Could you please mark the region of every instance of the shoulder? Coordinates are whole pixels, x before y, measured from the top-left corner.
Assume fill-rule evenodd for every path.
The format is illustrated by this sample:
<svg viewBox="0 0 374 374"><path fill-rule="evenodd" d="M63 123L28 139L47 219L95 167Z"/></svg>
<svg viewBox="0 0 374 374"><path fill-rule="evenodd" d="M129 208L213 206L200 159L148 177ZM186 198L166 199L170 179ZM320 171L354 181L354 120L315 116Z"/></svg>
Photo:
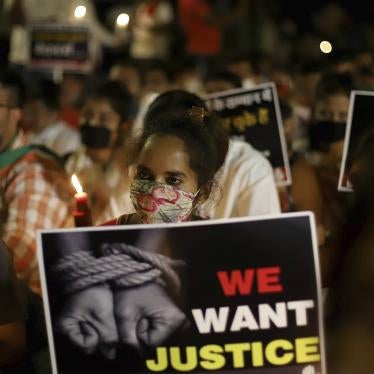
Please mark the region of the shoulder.
<svg viewBox="0 0 374 374"><path fill-rule="evenodd" d="M31 150L21 158L11 165L10 164L8 175L16 175L23 174L27 175L38 174L42 174L44 175L49 172L55 174L61 174L65 175L65 173L62 162L51 154L45 153L43 151L36 149Z"/></svg>
<svg viewBox="0 0 374 374"><path fill-rule="evenodd" d="M234 167L234 168L243 170L252 171L261 171L267 174L272 172L272 168L269 161L260 152L255 149L249 144L243 141L237 140L230 140L228 153L225 162L225 167L230 168Z"/></svg>
<svg viewBox="0 0 374 374"><path fill-rule="evenodd" d="M254 148L248 143L244 141L240 140L230 140L229 145L228 153L227 154L227 158L232 161L244 161L259 162L263 162L268 163L266 157L262 155L259 151Z"/></svg>

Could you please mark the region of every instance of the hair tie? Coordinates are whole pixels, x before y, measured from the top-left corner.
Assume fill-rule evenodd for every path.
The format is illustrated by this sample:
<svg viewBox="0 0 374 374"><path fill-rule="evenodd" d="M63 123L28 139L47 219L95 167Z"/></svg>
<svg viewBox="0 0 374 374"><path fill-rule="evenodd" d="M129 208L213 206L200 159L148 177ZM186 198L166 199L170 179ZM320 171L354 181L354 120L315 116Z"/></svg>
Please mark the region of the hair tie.
<svg viewBox="0 0 374 374"><path fill-rule="evenodd" d="M192 118L199 122L204 123L204 119L209 115L208 111L205 108L201 107L194 106L188 111L187 115Z"/></svg>

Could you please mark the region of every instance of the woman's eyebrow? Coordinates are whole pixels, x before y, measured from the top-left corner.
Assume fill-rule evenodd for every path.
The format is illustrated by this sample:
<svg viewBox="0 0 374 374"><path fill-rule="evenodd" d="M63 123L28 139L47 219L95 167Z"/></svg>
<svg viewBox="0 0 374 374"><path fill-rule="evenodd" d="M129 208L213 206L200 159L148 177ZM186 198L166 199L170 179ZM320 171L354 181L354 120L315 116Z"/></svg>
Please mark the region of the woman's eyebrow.
<svg viewBox="0 0 374 374"><path fill-rule="evenodd" d="M180 171L168 171L165 173L171 176L178 177L186 177L186 174Z"/></svg>
<svg viewBox="0 0 374 374"><path fill-rule="evenodd" d="M141 164L140 163L137 167L137 169L141 169L146 171L150 171L151 170L147 167Z"/></svg>

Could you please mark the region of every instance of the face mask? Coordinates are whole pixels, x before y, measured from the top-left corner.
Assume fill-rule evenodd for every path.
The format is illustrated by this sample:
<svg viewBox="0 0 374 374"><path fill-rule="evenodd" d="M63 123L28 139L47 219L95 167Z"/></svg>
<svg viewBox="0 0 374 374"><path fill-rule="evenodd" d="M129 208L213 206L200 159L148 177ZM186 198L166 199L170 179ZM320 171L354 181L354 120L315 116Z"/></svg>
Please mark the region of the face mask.
<svg viewBox="0 0 374 374"><path fill-rule="evenodd" d="M101 126L92 126L85 123L80 129L82 143L89 148L99 149L108 147L110 143L111 131L105 127Z"/></svg>
<svg viewBox="0 0 374 374"><path fill-rule="evenodd" d="M130 196L135 209L142 223L153 223L182 222L188 220L193 208L193 202L198 192L195 194L182 191L171 185L144 180L134 180L131 185L130 190Z"/></svg>
<svg viewBox="0 0 374 374"><path fill-rule="evenodd" d="M330 144L336 142L344 140L346 127L346 124L342 122L324 121L316 121L310 125L309 131L310 141L310 146L312 150L328 150Z"/></svg>

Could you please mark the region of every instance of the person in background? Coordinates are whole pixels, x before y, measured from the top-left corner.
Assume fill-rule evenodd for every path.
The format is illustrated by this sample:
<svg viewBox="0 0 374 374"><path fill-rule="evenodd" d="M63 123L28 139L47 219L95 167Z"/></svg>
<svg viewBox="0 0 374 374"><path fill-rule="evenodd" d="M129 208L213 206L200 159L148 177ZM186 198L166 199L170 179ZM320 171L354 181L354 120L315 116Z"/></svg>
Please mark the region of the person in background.
<svg viewBox="0 0 374 374"><path fill-rule="evenodd" d="M227 70L221 69L213 70L206 74L203 80L204 85L204 89L207 94L215 93L229 90L237 88L242 88L242 82L239 76Z"/></svg>
<svg viewBox="0 0 374 374"><path fill-rule="evenodd" d="M197 95L203 94L203 85L202 80L198 71L196 64L192 58L185 58L177 65L175 73L175 80L176 88L188 91Z"/></svg>
<svg viewBox="0 0 374 374"><path fill-rule="evenodd" d="M235 74L241 78L242 82L242 86L245 88L252 88L258 83L254 65L251 61L249 54L242 53L240 54L236 54L226 57L224 61L226 67L231 73Z"/></svg>
<svg viewBox="0 0 374 374"><path fill-rule="evenodd" d="M76 153L72 154L68 159L65 166L69 175L76 174L89 197L94 224L102 223L116 215L130 209L125 198L128 194L127 162L126 164L127 154L130 146L129 137L131 130L131 114L133 103L132 97L119 82L105 82L87 97L82 108L80 125L81 139L83 144Z"/></svg>
<svg viewBox="0 0 374 374"><path fill-rule="evenodd" d="M340 165L342 157L345 132L349 103L349 96L353 85L351 76L344 74L332 74L323 76L317 88L312 113L312 117L309 129L310 135L310 151L307 155L306 161L310 167L305 167L300 163L300 167L293 166L293 186L301 186L296 191L294 187L293 193L294 199L297 204L298 210L310 210L314 212L316 220L318 240L320 247L320 253L322 272L322 279L326 285L329 281L331 268L336 256L336 249L339 229L346 218L347 202L346 194L338 193L337 189Z"/></svg>
<svg viewBox="0 0 374 374"><path fill-rule="evenodd" d="M52 150L57 154L62 157L77 150L80 145L80 139L78 131L74 130L65 123L59 119L59 105L58 101L59 95L59 90L57 85L51 81L41 81L35 91L28 94L23 108L23 120L28 130L27 134L29 143L43 145Z"/></svg>
<svg viewBox="0 0 374 374"><path fill-rule="evenodd" d="M194 58L199 65L199 70L204 74L208 70L207 62L213 57L217 57L221 51L223 42L223 38L222 31L224 26L244 15L247 13L248 1L238 1L234 9L224 14L218 14L212 1L202 0L178 0L177 5L180 20L186 39L186 54Z"/></svg>
<svg viewBox="0 0 374 374"><path fill-rule="evenodd" d="M135 15L130 24L132 32L132 40L130 46L130 56L135 59L143 60L152 59L165 59L169 56L170 42L170 33L174 18L173 8L168 0L139 0L135 11Z"/></svg>
<svg viewBox="0 0 374 374"><path fill-rule="evenodd" d="M26 146L26 139L24 133L18 130L17 126L22 114L21 110L23 93L22 85L16 73L3 70L0 75L0 178L1 182L0 191L0 235L14 256L14 264L17 275L26 282L30 289L40 294L40 284L36 253L36 230L72 226L72 192L60 159L50 152L31 146Z"/></svg>
<svg viewBox="0 0 374 374"><path fill-rule="evenodd" d="M204 218L219 218L240 217L271 214L275 214L280 212L279 202L271 165L262 155L247 143L238 140L230 139L228 151L223 164L214 177L217 188L213 189L211 195L204 204L200 204L198 211L200 216ZM181 90L173 90L158 96L151 104L144 118L144 126L145 130L154 121L160 120L165 116L178 113L186 113L193 107L206 108L203 100L194 94Z"/></svg>
<svg viewBox="0 0 374 374"><path fill-rule="evenodd" d="M315 62L306 63L306 62L300 64L293 76L294 87L291 102L296 119L295 126L295 132L294 149L304 153L308 148L308 126L310 121L313 103L318 82L320 81L323 69L323 65L319 62L315 61Z"/></svg>
<svg viewBox="0 0 374 374"><path fill-rule="evenodd" d="M109 79L111 80L120 82L129 92L135 99L140 100L142 95L142 85L143 85L141 73L138 64L133 60L125 60L115 63L111 68L109 74Z"/></svg>
<svg viewBox="0 0 374 374"><path fill-rule="evenodd" d="M84 96L85 96L87 83L86 82L87 77L83 74L77 73L70 73L64 72L60 87L59 101L60 111L59 118L66 123L72 127L76 129L79 127L79 121L80 111L82 104Z"/></svg>
<svg viewBox="0 0 374 374"><path fill-rule="evenodd" d="M144 70L144 84L143 91L144 95L155 93L159 94L171 89L173 86L173 77L171 69L167 62L158 60L154 60L147 64Z"/></svg>

